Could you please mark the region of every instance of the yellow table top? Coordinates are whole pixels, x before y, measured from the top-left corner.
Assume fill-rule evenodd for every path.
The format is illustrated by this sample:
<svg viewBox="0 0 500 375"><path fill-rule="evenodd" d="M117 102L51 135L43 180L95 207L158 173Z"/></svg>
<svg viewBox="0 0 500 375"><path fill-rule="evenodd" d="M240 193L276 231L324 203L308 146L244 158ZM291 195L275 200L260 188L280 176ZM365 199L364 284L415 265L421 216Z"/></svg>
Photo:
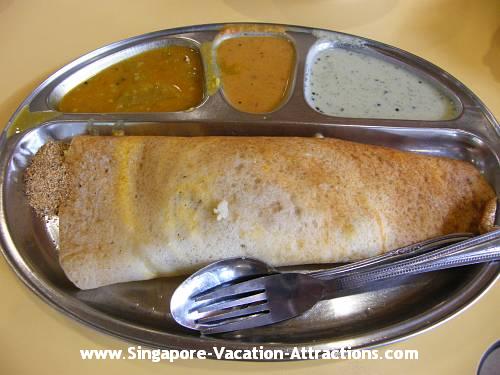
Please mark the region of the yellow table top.
<svg viewBox="0 0 500 375"><path fill-rule="evenodd" d="M476 93L499 119L500 111L500 2L493 0L475 2L464 0L426 0L412 1L390 0L273 0L177 1L157 0L137 1L103 0L70 1L66 0L24 1L2 0L0 4L0 39L1 57L0 124L5 124L22 100L49 74L76 57L113 41L156 30L201 23L251 21L284 23L326 28L364 36L402 48L429 60L451 73ZM336 370L345 374L366 373L394 374L403 372L408 374L435 373L471 374L475 372L481 355L500 335L499 305L500 285L495 285L481 300L457 317L430 331L400 343L391 345L391 349L419 349L419 361L364 360L338 361L311 361L287 363L245 363L197 360L155 364L148 361L107 360L103 361L80 360L79 349L126 349L128 344L82 326L49 307L22 285L2 258L0 264L0 291L3 301L0 311L0 373L5 374L61 373L82 374L126 374L141 371L152 373L217 373L262 371L270 375L285 370L292 374L315 372L328 374Z"/></svg>

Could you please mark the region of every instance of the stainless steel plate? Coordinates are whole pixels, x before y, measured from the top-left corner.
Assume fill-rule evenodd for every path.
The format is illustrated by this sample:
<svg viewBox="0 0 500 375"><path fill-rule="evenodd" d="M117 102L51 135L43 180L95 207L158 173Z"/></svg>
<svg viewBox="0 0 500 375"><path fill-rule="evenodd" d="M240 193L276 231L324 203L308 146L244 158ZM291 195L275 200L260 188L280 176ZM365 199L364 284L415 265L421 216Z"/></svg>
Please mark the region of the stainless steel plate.
<svg viewBox="0 0 500 375"><path fill-rule="evenodd" d="M249 135L314 136L317 132L326 136L391 147L408 151L469 161L482 171L499 195L500 187L500 127L492 115L473 93L444 71L411 54L377 42L343 34L285 25L288 35L295 43L298 57L294 89L287 103L276 111L265 115L240 113L227 104L220 90L207 98L200 106L190 111L166 113L98 114L65 114L54 112L54 120L33 122L32 128L14 136L9 128L16 126L16 117L27 105L32 112L53 111L60 97L79 82L112 63L137 52L178 41L194 46L212 40L223 25L206 25L156 32L109 45L76 60L55 73L37 88L19 107L0 138L1 153L0 160L0 239L4 256L18 275L35 293L67 315L98 330L135 342L161 348L211 349L214 345L229 348L250 348L256 345L289 351L296 345L325 349L343 346L362 348L388 343L419 333L444 321L470 305L495 282L499 269L498 264L481 265L432 273L408 278L399 283L389 282L382 288L321 302L305 315L274 326L210 337L205 337L177 325L170 316L169 307L170 296L183 278L168 278L120 284L87 291L78 290L66 278L58 263L58 218L44 220L36 217L26 202L22 177L25 168L36 151L50 139L68 140L79 134L110 134L117 128L129 135L197 136L202 135ZM457 103L461 113L454 121L414 121L342 118L326 116L311 109L304 99L304 70L308 51L324 34L345 44L361 45L384 58L394 59L441 85Z"/></svg>

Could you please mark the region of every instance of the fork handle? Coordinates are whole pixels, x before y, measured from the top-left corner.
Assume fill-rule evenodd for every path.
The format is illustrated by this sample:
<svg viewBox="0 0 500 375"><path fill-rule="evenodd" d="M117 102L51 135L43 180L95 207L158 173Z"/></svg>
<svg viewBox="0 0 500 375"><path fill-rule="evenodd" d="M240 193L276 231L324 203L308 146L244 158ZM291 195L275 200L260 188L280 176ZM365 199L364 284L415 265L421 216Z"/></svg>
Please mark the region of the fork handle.
<svg viewBox="0 0 500 375"><path fill-rule="evenodd" d="M387 252L387 253L333 268L320 271L311 272L307 275L323 280L328 280L339 277L345 274L368 269L378 265L405 259L431 251L436 249L442 247L471 238L474 235L471 233L458 233L454 234L450 234L430 239Z"/></svg>
<svg viewBox="0 0 500 375"><path fill-rule="evenodd" d="M326 282L330 290L336 290L355 289L376 281L384 280L400 276L413 275L438 270L485 262L500 260L500 229L492 232L420 255L393 263L381 265L351 274L332 279Z"/></svg>

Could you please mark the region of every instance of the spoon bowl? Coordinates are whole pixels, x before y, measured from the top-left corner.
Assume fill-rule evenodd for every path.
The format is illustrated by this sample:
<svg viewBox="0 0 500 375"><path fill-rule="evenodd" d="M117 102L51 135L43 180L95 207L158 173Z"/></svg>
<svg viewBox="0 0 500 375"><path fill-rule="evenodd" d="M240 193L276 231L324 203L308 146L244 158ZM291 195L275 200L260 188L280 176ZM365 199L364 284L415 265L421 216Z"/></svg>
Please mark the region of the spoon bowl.
<svg viewBox="0 0 500 375"><path fill-rule="evenodd" d="M180 324L188 328L192 328L196 326L195 322L190 313L196 305L194 296L202 295L222 285L228 285L236 281L240 282L262 276L275 274L279 271L265 263L256 259L248 257L237 257L217 261L199 270L186 279L175 291L171 299L171 313L173 318Z"/></svg>

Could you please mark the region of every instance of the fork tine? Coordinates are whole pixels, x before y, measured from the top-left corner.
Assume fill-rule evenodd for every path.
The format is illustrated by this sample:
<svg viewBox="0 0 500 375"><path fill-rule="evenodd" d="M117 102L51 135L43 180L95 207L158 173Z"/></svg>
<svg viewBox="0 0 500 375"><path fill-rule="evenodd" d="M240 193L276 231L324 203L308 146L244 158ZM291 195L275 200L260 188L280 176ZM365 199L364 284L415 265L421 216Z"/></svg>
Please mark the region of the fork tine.
<svg viewBox="0 0 500 375"><path fill-rule="evenodd" d="M264 301L266 300L266 292L262 292L257 294L237 299L225 300L221 302L217 302L203 305L199 308L195 308L192 310L201 313L211 311L226 309L248 304Z"/></svg>
<svg viewBox="0 0 500 375"><path fill-rule="evenodd" d="M260 304L249 306L245 308L232 310L226 312L222 312L218 314L206 316L196 320L196 323L201 324L207 325L208 324L225 323L225 321L232 319L265 312L269 310L269 305L266 303L260 303Z"/></svg>
<svg viewBox="0 0 500 375"><path fill-rule="evenodd" d="M254 294L264 291L265 287L262 283L260 276L259 278L246 281L232 285L228 286L223 286L205 294L201 294L195 297L195 301L198 302L211 299L218 300L222 298L229 297L252 292Z"/></svg>
<svg viewBox="0 0 500 375"><path fill-rule="evenodd" d="M272 315L268 313L262 313L252 316L248 316L234 319L230 321L215 325L208 325L206 326L202 325L198 328L202 333L207 335L227 332L240 330L263 326L278 322L272 319Z"/></svg>

